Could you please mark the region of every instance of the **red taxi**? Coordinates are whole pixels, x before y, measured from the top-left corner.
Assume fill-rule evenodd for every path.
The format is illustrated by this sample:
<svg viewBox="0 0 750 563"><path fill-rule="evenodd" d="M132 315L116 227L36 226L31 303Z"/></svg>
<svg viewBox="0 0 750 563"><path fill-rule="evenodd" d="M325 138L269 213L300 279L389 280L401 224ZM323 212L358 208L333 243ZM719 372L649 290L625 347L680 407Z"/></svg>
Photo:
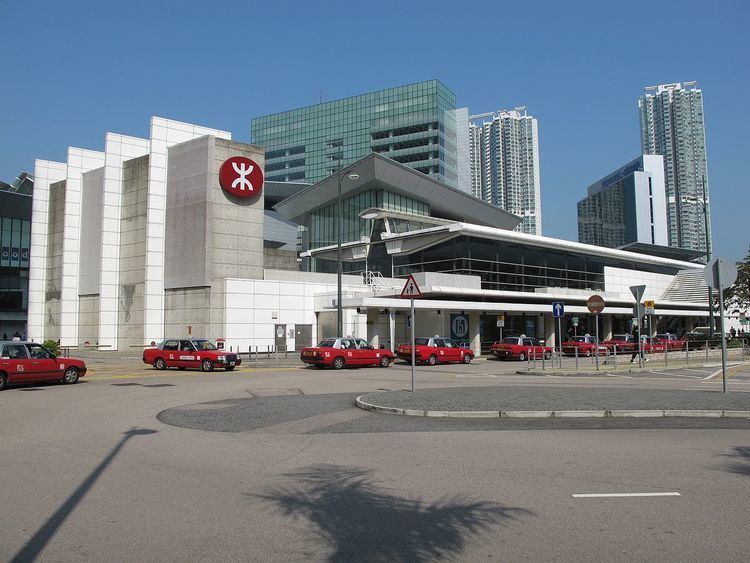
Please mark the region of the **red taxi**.
<svg viewBox="0 0 750 563"><path fill-rule="evenodd" d="M581 336L574 336L562 344L562 354L568 356L572 356L576 355L576 349L579 356L589 357L593 355L608 355L609 351L608 347L601 343L597 344L596 338L590 335L585 335Z"/></svg>
<svg viewBox="0 0 750 563"><path fill-rule="evenodd" d="M631 352L638 349L637 339L627 332L622 334L614 334L611 339L603 341L603 344L612 350L616 345L617 349L617 352Z"/></svg>
<svg viewBox="0 0 750 563"><path fill-rule="evenodd" d="M33 342L8 341L0 343L0 391L10 384L21 383L31 383L47 381L59 381L66 384L73 384L78 382L79 378L85 375L87 370L85 363L78 359L57 357L41 345Z"/></svg>
<svg viewBox="0 0 750 563"><path fill-rule="evenodd" d="M345 365L356 366L376 365L385 368L389 366L394 360L394 355L390 350L373 348L365 339L351 337L329 338L322 341L315 347L306 347L302 349L300 357L301 361L313 365L317 368L330 367L334 369L342 369Z"/></svg>
<svg viewBox="0 0 750 563"><path fill-rule="evenodd" d="M648 336L642 334L641 338L642 342L642 349L644 352L655 353L660 353L664 352L668 349L666 344Z"/></svg>
<svg viewBox="0 0 750 563"><path fill-rule="evenodd" d="M552 347L544 346L539 340L522 335L519 337L506 337L502 341L493 343L492 348L492 353L499 359L515 359L523 361L528 358L539 359L550 359L553 351Z"/></svg>
<svg viewBox="0 0 750 563"><path fill-rule="evenodd" d="M459 345L452 340L447 338L435 337L429 338L423 337L415 338L415 361L418 363L425 363L429 365L434 365L438 363L460 362L468 364L474 358L474 353L468 348ZM398 346L396 353L398 358L411 363L411 344Z"/></svg>
<svg viewBox="0 0 750 563"><path fill-rule="evenodd" d="M664 344L667 350L681 350L685 348L685 340L679 338L674 334L668 333L656 334L655 341L658 343Z"/></svg>
<svg viewBox="0 0 750 563"><path fill-rule="evenodd" d="M204 339L169 339L162 342L156 347L146 348L143 353L143 362L150 365L159 370L175 367L181 370L189 368L199 369L205 372L213 371L217 367L222 368L226 371L231 371L241 364L239 354L231 353L217 348L211 341Z"/></svg>

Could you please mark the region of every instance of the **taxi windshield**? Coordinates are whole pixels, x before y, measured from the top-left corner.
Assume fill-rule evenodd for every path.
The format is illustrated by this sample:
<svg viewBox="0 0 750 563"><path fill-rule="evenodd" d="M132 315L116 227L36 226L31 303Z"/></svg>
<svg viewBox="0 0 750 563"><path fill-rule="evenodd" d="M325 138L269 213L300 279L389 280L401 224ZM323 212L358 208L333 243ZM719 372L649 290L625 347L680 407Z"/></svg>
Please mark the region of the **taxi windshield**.
<svg viewBox="0 0 750 563"><path fill-rule="evenodd" d="M193 343L198 351L205 350L217 350L216 346L209 340L192 340Z"/></svg>

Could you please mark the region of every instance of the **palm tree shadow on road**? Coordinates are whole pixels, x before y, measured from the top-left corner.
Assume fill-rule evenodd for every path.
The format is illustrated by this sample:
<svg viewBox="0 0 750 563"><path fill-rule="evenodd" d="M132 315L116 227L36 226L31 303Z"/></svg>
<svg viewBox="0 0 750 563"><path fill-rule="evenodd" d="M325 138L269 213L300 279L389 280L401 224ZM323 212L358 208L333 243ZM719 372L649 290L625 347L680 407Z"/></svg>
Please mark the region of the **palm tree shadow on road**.
<svg viewBox="0 0 750 563"><path fill-rule="evenodd" d="M725 465L725 469L730 472L746 476L750 476L750 447L746 446L734 446L732 453L722 454L725 457L732 459L733 460Z"/></svg>
<svg viewBox="0 0 750 563"><path fill-rule="evenodd" d="M317 464L288 473L283 476L295 481L295 485L280 486L265 493L248 495L274 504L287 516L308 518L316 527L318 535L334 549L328 560L335 562L354 561L422 561L461 553L469 540L500 525L533 514L526 509L506 507L491 502L474 501L456 496L431 503L394 496L377 489L372 476L373 470L327 464Z"/></svg>

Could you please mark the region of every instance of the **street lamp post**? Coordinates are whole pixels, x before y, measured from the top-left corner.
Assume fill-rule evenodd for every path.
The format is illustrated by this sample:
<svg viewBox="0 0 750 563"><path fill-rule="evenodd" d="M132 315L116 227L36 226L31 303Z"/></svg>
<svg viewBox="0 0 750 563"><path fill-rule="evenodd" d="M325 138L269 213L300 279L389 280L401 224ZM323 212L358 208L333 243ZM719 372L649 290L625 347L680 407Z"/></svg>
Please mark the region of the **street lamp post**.
<svg viewBox="0 0 750 563"><path fill-rule="evenodd" d="M711 251L709 243L709 227L706 195L705 174L702 178L703 204L704 223L707 264L711 259ZM712 289L709 285L707 290L708 294L709 320L709 338L713 338L714 328Z"/></svg>
<svg viewBox="0 0 750 563"><path fill-rule="evenodd" d="M337 197L336 220L337 225L336 229L337 235L337 336L341 337L344 336L343 327L342 282L343 273L342 264L342 241L343 223L342 200L342 178L343 172L341 156L340 155L337 176ZM351 180L355 180L359 178L358 174L352 172L347 176Z"/></svg>

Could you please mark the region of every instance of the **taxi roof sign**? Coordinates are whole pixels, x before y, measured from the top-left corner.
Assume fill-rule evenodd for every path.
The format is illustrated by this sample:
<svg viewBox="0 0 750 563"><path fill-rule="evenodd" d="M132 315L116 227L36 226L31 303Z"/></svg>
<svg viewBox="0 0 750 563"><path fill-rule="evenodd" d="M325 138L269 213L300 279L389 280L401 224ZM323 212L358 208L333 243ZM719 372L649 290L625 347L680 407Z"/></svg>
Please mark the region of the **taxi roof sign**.
<svg viewBox="0 0 750 563"><path fill-rule="evenodd" d="M421 292L412 274L410 274L401 292L400 296L403 298L416 298L422 296Z"/></svg>

